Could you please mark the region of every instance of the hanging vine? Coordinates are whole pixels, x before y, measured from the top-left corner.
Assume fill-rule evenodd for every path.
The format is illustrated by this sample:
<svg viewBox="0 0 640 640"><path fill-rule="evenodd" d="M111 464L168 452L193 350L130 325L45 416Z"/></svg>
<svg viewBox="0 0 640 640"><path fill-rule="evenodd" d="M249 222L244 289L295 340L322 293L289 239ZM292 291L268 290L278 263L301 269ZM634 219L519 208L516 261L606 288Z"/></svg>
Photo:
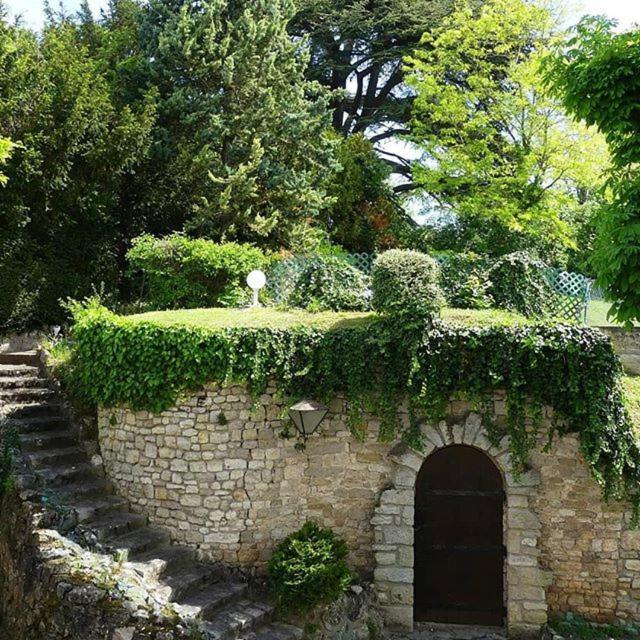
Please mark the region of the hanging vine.
<svg viewBox="0 0 640 640"><path fill-rule="evenodd" d="M69 373L73 387L93 403L106 407L123 405L157 412L172 406L180 393L196 390L207 382L245 383L257 397L272 380L282 394L292 398L308 396L326 400L341 391L349 402L351 427L358 435L365 410L380 417L382 440L401 438L416 449L422 446L419 422L442 419L453 396L473 400L480 409L497 388L506 390L508 416L505 424L488 423L489 435L494 441L509 435L515 470L522 469L539 438L544 405L554 407L555 419L549 423L547 437L572 432L578 433L583 454L607 498L628 499L637 507L640 503L640 447L622 400L620 388L621 367L608 339L596 330L571 325L534 323L516 326L459 327L438 321L429 329L402 328L395 322L382 319L331 329L298 326L287 328L209 328L187 325L164 325L118 316L96 305L75 308L74 349ZM405 398L409 403L410 423L401 422L398 409Z"/></svg>

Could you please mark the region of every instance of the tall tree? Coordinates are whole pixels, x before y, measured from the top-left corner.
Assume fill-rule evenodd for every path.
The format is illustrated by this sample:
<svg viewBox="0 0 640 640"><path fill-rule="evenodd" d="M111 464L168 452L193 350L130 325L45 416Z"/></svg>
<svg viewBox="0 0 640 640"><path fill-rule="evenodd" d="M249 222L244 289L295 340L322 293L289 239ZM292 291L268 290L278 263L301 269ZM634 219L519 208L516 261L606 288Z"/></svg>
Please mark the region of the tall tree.
<svg viewBox="0 0 640 640"><path fill-rule="evenodd" d="M379 143L406 132L414 94L404 85L403 58L417 47L423 34L437 26L451 8L452 0L298 0L296 13L289 28L295 36L308 38L311 57L307 76L336 92L332 102L334 127L345 136L355 133L366 134L373 143ZM392 153L383 154L395 172L410 176L411 168L410 163Z"/></svg>
<svg viewBox="0 0 640 640"><path fill-rule="evenodd" d="M494 253L534 247L550 260L564 261L567 250L575 246L577 228L592 212L607 164L606 146L601 134L573 122L544 86L540 69L541 59L550 49L552 26L548 12L523 0L489 0L478 9L476 1L462 0L437 33L423 36L424 47L407 60L411 70L408 81L416 94L409 138L424 150L425 157L414 169L414 180L441 211L454 213L463 227L472 230L472 249Z"/></svg>
<svg viewBox="0 0 640 640"><path fill-rule="evenodd" d="M579 24L572 38L559 50L554 58L549 58L548 78L568 110L590 125L596 125L606 137L613 160L607 185L612 194L612 200L597 218L597 233L593 263L600 284L613 304L610 312L617 320L629 324L640 319L640 75L640 30L636 29L625 33L616 33L614 22L598 18L587 18Z"/></svg>
<svg viewBox="0 0 640 640"><path fill-rule="evenodd" d="M81 296L90 293L92 284L104 281L113 286L119 278L114 258L119 239L119 217L130 214L118 207L123 174L132 170L147 151L155 107L150 97L128 107L115 107L106 78L79 39L76 27L66 21L48 25L41 40L27 30L0 21L0 119L5 134L18 143L5 171L9 180L0 193L0 326L19 328L35 324L60 321L59 298L67 296Z"/></svg>
<svg viewBox="0 0 640 640"><path fill-rule="evenodd" d="M149 64L147 80L159 90L159 121L154 133L154 162L158 172L151 182L159 189L151 200L165 208L184 212L189 230L216 239L258 240L273 246L287 245L293 228L317 219L328 203L323 184L332 167L332 143L328 134L327 94L319 84L304 80L306 60L298 45L291 40L286 28L294 7L289 0L207 0L197 3L161 0L150 0L142 25L142 46Z"/></svg>

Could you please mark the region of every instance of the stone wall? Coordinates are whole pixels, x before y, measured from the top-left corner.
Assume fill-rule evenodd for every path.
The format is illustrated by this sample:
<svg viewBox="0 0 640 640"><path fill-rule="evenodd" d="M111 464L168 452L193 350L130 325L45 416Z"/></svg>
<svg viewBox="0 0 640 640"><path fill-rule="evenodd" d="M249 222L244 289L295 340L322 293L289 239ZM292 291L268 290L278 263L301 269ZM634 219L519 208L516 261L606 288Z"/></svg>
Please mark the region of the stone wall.
<svg viewBox="0 0 640 640"><path fill-rule="evenodd" d="M634 328L629 330L621 327L606 326L604 327L598 327L602 332L609 336L618 355L625 372L635 376L640 375L640 328Z"/></svg>
<svg viewBox="0 0 640 640"><path fill-rule="evenodd" d="M155 601L137 572L116 562L113 558L93 553L60 534L54 527L59 525L60 514L24 499L26 492L22 495L12 491L0 496L0 639L5 640L148 640L185 640L196 637L191 629L179 624L178 616L164 604Z"/></svg>
<svg viewBox="0 0 640 640"><path fill-rule="evenodd" d="M374 572L379 596L390 620L407 627L412 625L413 585L413 484L420 465L430 450L460 442L483 449L503 473L507 502L504 539L507 550L505 592L510 632L533 632L551 615L570 610L600 621L640 617L640 535L629 527L629 516L620 505L606 505L581 456L577 438L571 435L555 442L551 452L541 453L544 439L532 457L532 470L517 479L511 473L507 441L494 448L487 440L479 417L465 403L453 402L446 422L423 428L429 444L424 452L398 455L398 446L377 442L378 422L368 420L366 442L358 442L347 429L344 400L335 399L318 435L311 437L304 452L296 449L295 441L281 438L283 405L267 392L254 407L243 387L221 388L213 384L161 414L103 409L99 416L100 443L107 473L136 509L148 513L153 523L166 527L175 540L195 546L209 558L263 569L273 546L309 518L331 527L348 542L351 563L365 575ZM494 413L499 417L505 413L504 395L498 392L494 397Z"/></svg>

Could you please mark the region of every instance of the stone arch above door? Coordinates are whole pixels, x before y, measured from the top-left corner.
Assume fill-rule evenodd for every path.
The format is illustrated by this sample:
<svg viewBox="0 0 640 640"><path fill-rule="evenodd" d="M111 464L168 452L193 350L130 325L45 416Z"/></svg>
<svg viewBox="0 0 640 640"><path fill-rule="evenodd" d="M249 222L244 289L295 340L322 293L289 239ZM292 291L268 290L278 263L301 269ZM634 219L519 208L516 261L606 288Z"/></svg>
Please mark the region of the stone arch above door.
<svg viewBox="0 0 640 640"><path fill-rule="evenodd" d="M540 478L534 470L521 475L517 481L512 474L508 443L506 438L497 446L492 445L485 434L479 415L471 413L461 422L452 426L442 422L438 425L423 428L425 447L421 453L401 444L397 445L388 453L393 465L392 486L382 492L372 520L374 531L375 572L374 577L378 597L388 625L413 630L414 536L414 497L417 474L426 458L435 450L454 444L463 444L483 450L498 467L503 475L506 498L504 541L506 546L505 603L507 614L507 629L510 635L521 636L536 633L547 620L547 606L545 597L546 575L539 565L541 524L533 506L533 498Z"/></svg>

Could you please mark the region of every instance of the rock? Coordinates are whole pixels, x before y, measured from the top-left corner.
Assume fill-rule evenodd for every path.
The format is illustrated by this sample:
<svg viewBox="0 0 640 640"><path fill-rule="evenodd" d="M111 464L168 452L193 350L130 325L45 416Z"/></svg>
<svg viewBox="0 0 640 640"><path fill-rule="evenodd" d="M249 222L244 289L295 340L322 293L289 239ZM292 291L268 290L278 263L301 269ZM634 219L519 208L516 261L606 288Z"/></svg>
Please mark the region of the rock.
<svg viewBox="0 0 640 640"><path fill-rule="evenodd" d="M132 640L135 632L135 627L127 627L125 628L119 628L114 631L112 638L112 640Z"/></svg>
<svg viewBox="0 0 640 640"><path fill-rule="evenodd" d="M76 586L67 592L66 599L73 604L83 605L94 604L103 598L106 593L103 589L98 588L92 585Z"/></svg>
<svg viewBox="0 0 640 640"><path fill-rule="evenodd" d="M363 588L361 586L357 585L352 585L350 588L350 589L354 594L358 595L362 593L363 592Z"/></svg>

